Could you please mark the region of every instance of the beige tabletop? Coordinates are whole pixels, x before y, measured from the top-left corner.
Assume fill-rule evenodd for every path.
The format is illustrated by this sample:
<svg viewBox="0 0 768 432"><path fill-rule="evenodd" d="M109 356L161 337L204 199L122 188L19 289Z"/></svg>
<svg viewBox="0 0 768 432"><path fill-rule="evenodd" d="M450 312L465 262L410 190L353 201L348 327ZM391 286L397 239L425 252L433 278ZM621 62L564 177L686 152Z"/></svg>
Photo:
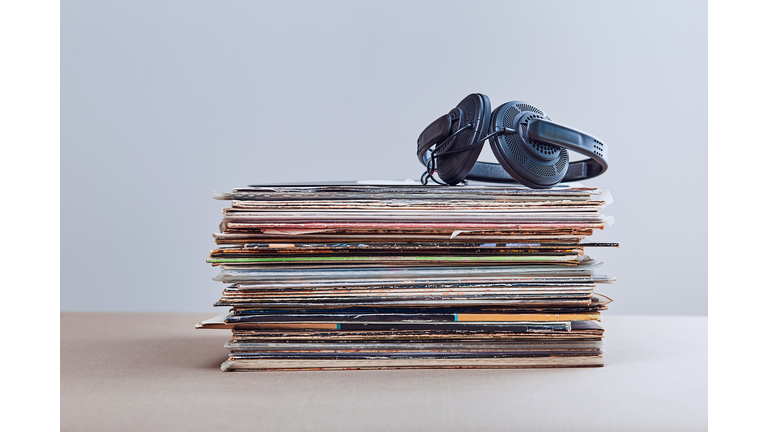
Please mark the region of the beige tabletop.
<svg viewBox="0 0 768 432"><path fill-rule="evenodd" d="M573 369L411 370L362 371L248 372L222 373L219 367L228 355L223 346L229 335L229 330L194 330L194 324L218 313L61 313L61 429L65 431L242 431L482 431L541 430L564 431L705 430L707 426L707 317L605 315L603 325L606 329L605 368Z"/></svg>

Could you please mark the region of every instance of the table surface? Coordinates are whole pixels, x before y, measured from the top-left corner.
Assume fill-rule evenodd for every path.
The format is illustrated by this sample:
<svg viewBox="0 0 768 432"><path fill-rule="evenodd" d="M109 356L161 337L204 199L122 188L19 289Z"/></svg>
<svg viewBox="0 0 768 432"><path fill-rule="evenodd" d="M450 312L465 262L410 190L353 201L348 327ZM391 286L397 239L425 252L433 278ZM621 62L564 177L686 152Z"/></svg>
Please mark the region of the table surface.
<svg viewBox="0 0 768 432"><path fill-rule="evenodd" d="M707 317L666 316L603 316L606 333L605 367L577 369L404 370L362 371L239 372L221 373L220 366L229 353L222 346L229 338L230 330L195 330L194 324L217 314L207 313L61 313L61 430L96 431L178 430L191 431L287 430L292 431L464 431L555 430L560 431L707 430Z"/></svg>

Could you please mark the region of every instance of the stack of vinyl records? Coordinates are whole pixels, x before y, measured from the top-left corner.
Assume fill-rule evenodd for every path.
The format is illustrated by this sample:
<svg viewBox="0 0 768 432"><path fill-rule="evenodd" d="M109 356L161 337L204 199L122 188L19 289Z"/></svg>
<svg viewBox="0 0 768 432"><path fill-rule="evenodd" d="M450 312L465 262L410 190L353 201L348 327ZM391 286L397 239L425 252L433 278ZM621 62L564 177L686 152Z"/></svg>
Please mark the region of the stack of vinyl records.
<svg viewBox="0 0 768 432"><path fill-rule="evenodd" d="M589 243L584 240L597 229L603 229L610 219L600 213L606 202L596 188L565 186L540 190L508 186L450 186L332 184L297 186L252 186L214 195L216 199L230 200L208 261L221 270L214 279L228 284L215 305L229 308L229 313L198 324L197 328L223 328L232 330L232 338L225 346L231 352L221 369L227 371L338 369L574 367L602 366L603 329L598 323L609 300L595 292L595 287L615 280L597 272L600 264L584 254L586 248L619 246L615 243Z"/></svg>

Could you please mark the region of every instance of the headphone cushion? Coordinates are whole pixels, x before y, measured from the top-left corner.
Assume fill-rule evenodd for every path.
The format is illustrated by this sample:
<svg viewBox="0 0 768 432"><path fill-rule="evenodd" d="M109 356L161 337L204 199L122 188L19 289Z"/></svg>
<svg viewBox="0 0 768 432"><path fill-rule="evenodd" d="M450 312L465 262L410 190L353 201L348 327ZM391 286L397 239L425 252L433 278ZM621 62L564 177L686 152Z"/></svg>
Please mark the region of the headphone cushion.
<svg viewBox="0 0 768 432"><path fill-rule="evenodd" d="M453 121L451 128L451 134L470 122L473 126L459 133L454 137L443 147L442 151L454 151L473 144L489 132L491 112L489 99L485 94L473 93L464 98L450 114L457 120L459 109L463 113L464 121ZM466 177L477 160L482 150L482 146L478 146L463 152L451 153L440 157L441 150L436 152L437 164L437 172L441 180L452 185L458 184Z"/></svg>

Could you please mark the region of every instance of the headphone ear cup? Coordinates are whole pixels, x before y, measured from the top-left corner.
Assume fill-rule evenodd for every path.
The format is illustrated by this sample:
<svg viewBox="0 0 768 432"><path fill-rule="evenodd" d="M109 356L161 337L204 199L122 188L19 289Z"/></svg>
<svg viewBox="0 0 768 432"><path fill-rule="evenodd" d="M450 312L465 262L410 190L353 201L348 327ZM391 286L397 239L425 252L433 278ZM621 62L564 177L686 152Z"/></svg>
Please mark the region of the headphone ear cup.
<svg viewBox="0 0 768 432"><path fill-rule="evenodd" d="M489 126L495 130L499 128L512 128L518 132L514 134L495 136L491 138L491 148L498 162L510 176L520 183L531 188L550 188L562 180L567 172L569 163L568 153L566 149L548 144L531 140L528 136L527 128L528 122L532 119L540 119L551 120L543 111L532 105L518 101L504 103L492 112Z"/></svg>
<svg viewBox="0 0 768 432"><path fill-rule="evenodd" d="M453 121L450 132L453 133L469 123L473 126L459 133L440 150L435 153L437 161L437 172L441 180L452 185L462 182L477 160L482 150L482 146L471 148L464 152L451 153L440 157L441 152L457 150L473 144L486 135L490 127L490 115L491 111L489 98L485 94L474 93L464 98L451 113L455 120L459 120L458 112L463 112L464 121Z"/></svg>

